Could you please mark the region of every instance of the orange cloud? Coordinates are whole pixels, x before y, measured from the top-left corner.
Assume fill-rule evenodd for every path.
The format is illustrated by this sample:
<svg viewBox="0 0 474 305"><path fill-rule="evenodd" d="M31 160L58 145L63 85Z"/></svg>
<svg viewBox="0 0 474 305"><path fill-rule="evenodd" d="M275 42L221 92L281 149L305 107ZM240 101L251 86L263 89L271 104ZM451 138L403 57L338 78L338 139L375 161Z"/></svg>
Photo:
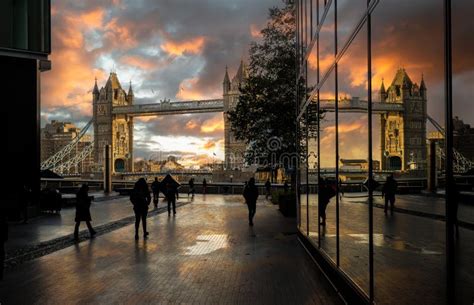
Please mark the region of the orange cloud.
<svg viewBox="0 0 474 305"><path fill-rule="evenodd" d="M117 18L112 18L105 26L105 30L104 37L110 44L111 42L112 47L122 49L129 49L137 46L138 43L136 39L130 29L130 26L126 25L120 24Z"/></svg>
<svg viewBox="0 0 474 305"><path fill-rule="evenodd" d="M205 38L202 36L200 36L195 38L188 41L180 42L168 41L161 45L161 48L166 52L171 55L178 56L185 54L197 54L201 53L205 43Z"/></svg>
<svg viewBox="0 0 474 305"><path fill-rule="evenodd" d="M176 98L183 100L194 100L205 99L206 97L198 88L197 90L199 80L196 76L195 78L186 79L181 82L179 86L179 90L177 94L176 93Z"/></svg>
<svg viewBox="0 0 474 305"><path fill-rule="evenodd" d="M349 133L354 131L359 130L364 126L362 122L354 122L352 123L345 123L339 124L338 128L339 134L345 133ZM325 132L331 133L335 133L335 126L329 126L324 129Z"/></svg>
<svg viewBox="0 0 474 305"><path fill-rule="evenodd" d="M224 129L224 123L223 118L215 117L214 118L207 120L202 124L201 128L201 132L206 133L212 133L218 131L223 131Z"/></svg>
<svg viewBox="0 0 474 305"><path fill-rule="evenodd" d="M210 140L208 140L205 144L204 142L203 149L210 150L216 147L216 143Z"/></svg>
<svg viewBox="0 0 474 305"><path fill-rule="evenodd" d="M121 62L126 65L132 66L145 70L150 70L156 67L157 63L156 62L139 56L128 55L121 57Z"/></svg>

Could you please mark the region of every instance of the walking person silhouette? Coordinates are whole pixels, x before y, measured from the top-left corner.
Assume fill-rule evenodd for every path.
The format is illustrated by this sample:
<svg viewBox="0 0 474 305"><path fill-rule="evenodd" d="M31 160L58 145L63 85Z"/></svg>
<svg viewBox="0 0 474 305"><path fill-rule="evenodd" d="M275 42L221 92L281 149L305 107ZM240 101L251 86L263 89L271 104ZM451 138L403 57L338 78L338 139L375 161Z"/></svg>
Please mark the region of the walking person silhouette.
<svg viewBox="0 0 474 305"><path fill-rule="evenodd" d="M243 196L244 196L248 208L249 214L249 225L253 227L253 219L256 213L256 203L259 193L258 195L258 190L255 184L255 178L252 177L248 182L244 188Z"/></svg>
<svg viewBox="0 0 474 305"><path fill-rule="evenodd" d="M266 193L265 198L266 199L271 198L271 184L270 179L267 178L267 180L265 184Z"/></svg>
<svg viewBox="0 0 474 305"><path fill-rule="evenodd" d="M155 177L155 179L151 185L151 187L153 194L153 201L155 209L157 209L159 200L160 184L157 177Z"/></svg>
<svg viewBox="0 0 474 305"><path fill-rule="evenodd" d="M135 184L131 194L130 199L133 205L133 209L135 214L135 239L138 240L139 238L138 230L139 232L140 221L142 222L143 232L144 239L148 236L146 221L148 211L148 207L150 203L151 199L150 193L148 188L148 184L144 178L140 178Z"/></svg>
<svg viewBox="0 0 474 305"><path fill-rule="evenodd" d="M168 216L172 215L171 214L171 205L173 209L173 214L176 215L176 201L177 187L175 187L172 183L168 182L166 185L166 195L168 207Z"/></svg>
<svg viewBox="0 0 474 305"><path fill-rule="evenodd" d="M189 186L188 195L189 198L189 194L193 194L192 195L193 198L195 194L195 189L194 178L191 178L188 183Z"/></svg>
<svg viewBox="0 0 474 305"><path fill-rule="evenodd" d="M87 184L83 184L76 195L76 209L75 222L74 237L77 241L79 238L79 229L81 221L85 221L91 237L95 236L96 232L91 225L91 216L90 212L91 200L88 193L89 188Z"/></svg>
<svg viewBox="0 0 474 305"><path fill-rule="evenodd" d="M392 215L393 213L395 201L395 196L397 189L398 185L392 174L387 177L382 189L382 197L384 197L384 213L387 214L387 210L390 202L390 211Z"/></svg>

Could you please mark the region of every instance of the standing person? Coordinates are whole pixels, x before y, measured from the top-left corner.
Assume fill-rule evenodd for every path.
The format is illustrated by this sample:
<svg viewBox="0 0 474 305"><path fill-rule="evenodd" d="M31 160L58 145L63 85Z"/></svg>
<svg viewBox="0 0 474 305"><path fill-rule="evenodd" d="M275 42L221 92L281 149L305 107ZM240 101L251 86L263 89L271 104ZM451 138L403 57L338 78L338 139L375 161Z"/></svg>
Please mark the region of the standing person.
<svg viewBox="0 0 474 305"><path fill-rule="evenodd" d="M8 224L7 219L5 213L7 212L4 209L0 210L0 262L0 280L4 279L3 278L4 271L5 251L5 243L8 239Z"/></svg>
<svg viewBox="0 0 474 305"><path fill-rule="evenodd" d="M89 231L91 238L97 233L92 227L90 222L91 220L90 208L91 204L91 199L88 194L89 189L87 184L83 184L76 195L76 208L75 223L76 221L74 232L74 237L77 241L79 238L79 228L81 221L85 221Z"/></svg>
<svg viewBox="0 0 474 305"><path fill-rule="evenodd" d="M148 188L148 184L144 178L140 178L135 184L130 198L133 205L133 209L135 214L135 240L139 240L139 235L138 233L140 224L140 220L142 221L143 233L145 239L149 234L146 227L146 220L148 211L148 207L150 203L151 199L150 193Z"/></svg>
<svg viewBox="0 0 474 305"><path fill-rule="evenodd" d="M168 207L168 216L172 215L171 214L171 205L173 209L173 214L176 215L176 199L177 187L173 186L172 184L168 182L166 185L166 195Z"/></svg>
<svg viewBox="0 0 474 305"><path fill-rule="evenodd" d="M265 183L266 194L265 198L268 199L270 196L271 198L271 183L269 178L267 178L267 181Z"/></svg>
<svg viewBox="0 0 474 305"><path fill-rule="evenodd" d="M206 194L207 190L207 182L205 178L204 178L202 182L203 194Z"/></svg>
<svg viewBox="0 0 474 305"><path fill-rule="evenodd" d="M151 185L151 187L153 194L153 200L154 208L157 209L158 205L159 199L160 183L157 177L155 177L155 179Z"/></svg>
<svg viewBox="0 0 474 305"><path fill-rule="evenodd" d="M285 180L283 188L284 188L284 192L287 193L289 190L289 185L287 181Z"/></svg>
<svg viewBox="0 0 474 305"><path fill-rule="evenodd" d="M255 178L251 177L244 189L243 195L247 204L249 213L249 225L253 227L253 219L255 215L256 211L256 203L259 193L258 195L258 190L255 184Z"/></svg>
<svg viewBox="0 0 474 305"><path fill-rule="evenodd" d="M189 198L189 194L193 194L192 195L193 198L195 194L195 189L194 178L191 178L188 183L189 185L188 196Z"/></svg>
<svg viewBox="0 0 474 305"><path fill-rule="evenodd" d="M388 205L390 201L390 210L392 215L393 213L395 200L395 196L397 189L397 183L393 176L393 175L394 174L390 175L386 178L386 181L382 189L382 198L383 196L385 201L384 206L384 213L387 214Z"/></svg>

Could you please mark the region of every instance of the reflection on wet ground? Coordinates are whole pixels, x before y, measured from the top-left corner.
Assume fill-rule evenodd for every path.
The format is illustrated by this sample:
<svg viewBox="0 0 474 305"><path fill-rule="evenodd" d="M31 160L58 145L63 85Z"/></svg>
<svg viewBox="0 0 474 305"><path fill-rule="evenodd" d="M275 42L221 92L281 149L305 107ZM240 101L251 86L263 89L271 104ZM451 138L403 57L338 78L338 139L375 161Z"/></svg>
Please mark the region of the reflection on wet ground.
<svg viewBox="0 0 474 305"><path fill-rule="evenodd" d="M228 234L210 234L208 235L198 235L196 238L196 244L192 246L187 247L186 250L185 255L203 255L211 253L220 249L227 248L228 244Z"/></svg>

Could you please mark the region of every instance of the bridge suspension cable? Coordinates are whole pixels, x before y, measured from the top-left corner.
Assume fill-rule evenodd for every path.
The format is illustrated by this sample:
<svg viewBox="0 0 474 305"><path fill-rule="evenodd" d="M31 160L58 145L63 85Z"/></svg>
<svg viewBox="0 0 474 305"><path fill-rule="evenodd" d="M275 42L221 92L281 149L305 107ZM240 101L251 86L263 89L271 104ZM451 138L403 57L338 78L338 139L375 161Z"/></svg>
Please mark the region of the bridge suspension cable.
<svg viewBox="0 0 474 305"><path fill-rule="evenodd" d="M465 173L472 169L474 169L474 162L473 162L467 158L454 148L453 149L453 158L454 156L453 162L454 160L453 168L454 172L459 173ZM443 127L435 120L432 117L428 116L427 117L430 122L438 131L445 139L445 131ZM437 150L441 157L441 158L445 159L446 156L445 151L443 148L438 146Z"/></svg>
<svg viewBox="0 0 474 305"><path fill-rule="evenodd" d="M86 133L92 124L94 120L90 120L79 133L76 137L59 151L49 158L41 163L41 170L51 169L58 172L62 172L77 164L85 159L93 150L93 142L87 146L80 152L73 157L67 160L65 160L68 155L69 157L73 150ZM89 153L85 153L86 150ZM82 159L79 158L82 157Z"/></svg>

